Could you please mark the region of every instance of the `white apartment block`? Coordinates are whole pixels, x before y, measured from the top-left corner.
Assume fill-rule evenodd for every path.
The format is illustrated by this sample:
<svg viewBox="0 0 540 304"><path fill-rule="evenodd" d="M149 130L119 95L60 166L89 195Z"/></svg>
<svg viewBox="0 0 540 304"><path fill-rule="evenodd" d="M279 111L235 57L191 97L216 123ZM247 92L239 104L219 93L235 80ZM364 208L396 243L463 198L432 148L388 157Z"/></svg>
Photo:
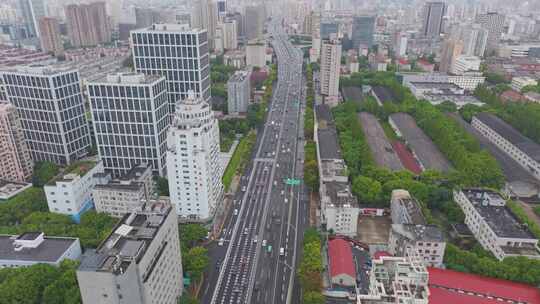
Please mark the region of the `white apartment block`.
<svg viewBox="0 0 540 304"><path fill-rule="evenodd" d="M357 230L358 216L360 211L356 197L352 194L348 182L325 182L320 185L321 201L322 223L326 224L326 230L333 230L334 233L353 237L357 235Z"/></svg>
<svg viewBox="0 0 540 304"><path fill-rule="evenodd" d="M266 66L266 43L262 40L252 40L247 43L246 48L246 65L252 67L256 67L261 68Z"/></svg>
<svg viewBox="0 0 540 304"><path fill-rule="evenodd" d="M152 180L152 169L150 165L142 164L133 168L126 174L117 179L111 180L106 183L98 184L94 187L93 194L94 203L96 211L100 213L106 213L111 216L118 218L130 213L142 210L145 203L150 199L154 197L154 184Z"/></svg>
<svg viewBox="0 0 540 304"><path fill-rule="evenodd" d="M341 42L338 40L326 40L322 42L321 53L320 78L320 92L323 96L336 98L339 94L339 80L340 76L341 54Z"/></svg>
<svg viewBox="0 0 540 304"><path fill-rule="evenodd" d="M393 224L405 224L424 225L426 222L420 204L416 199L412 198L409 192L405 190L400 189L392 190L391 197L391 216Z"/></svg>
<svg viewBox="0 0 540 304"><path fill-rule="evenodd" d="M219 131L218 122L213 113L209 104L199 97L195 97L194 92L190 92L188 98L176 104L176 112L167 136L167 169L171 202L180 217L195 220L210 220L221 203L223 198L224 187L221 180L219 156Z"/></svg>
<svg viewBox="0 0 540 304"><path fill-rule="evenodd" d="M246 113L249 105L251 94L250 75L251 75L250 71L237 71L232 75L228 81L227 86L228 97L227 101L228 107L228 113L231 114Z"/></svg>
<svg viewBox="0 0 540 304"><path fill-rule="evenodd" d="M367 295L357 295L358 303L370 303L393 304L397 303L418 304L429 304L429 289L428 285L429 279L429 274L426 268L422 262L414 259L413 257L393 257L383 256L378 259L372 260L372 268L369 274L369 290Z"/></svg>
<svg viewBox="0 0 540 304"><path fill-rule="evenodd" d="M461 55L456 58L456 59L452 64L451 69L451 73L455 75L462 75L467 72L478 72L480 69L481 60L479 57L475 56L469 56Z"/></svg>
<svg viewBox="0 0 540 304"><path fill-rule="evenodd" d="M536 79L529 77L526 76L522 77L514 77L512 78L511 87L514 91L521 92L522 89L527 86L536 86L538 82Z"/></svg>
<svg viewBox="0 0 540 304"><path fill-rule="evenodd" d="M236 20L225 20L221 25L222 32L223 48L226 50L234 50L238 48L238 37L237 24Z"/></svg>
<svg viewBox="0 0 540 304"><path fill-rule="evenodd" d="M64 174L55 179L51 183L44 186L44 190L46 195L48 207L50 212L70 215L75 222L80 222L81 215L90 209L94 207L93 200L92 191L99 179L93 176L104 172L104 167L101 161L88 160L74 163L67 168Z"/></svg>
<svg viewBox="0 0 540 304"><path fill-rule="evenodd" d="M500 194L494 191L485 189L475 189L469 188L454 191L454 200L461 208L465 215L465 223L483 248L491 252L497 259L502 260L507 257L516 256L523 256L531 258L540 258L540 249L538 246L538 240L534 236L515 216L506 206L506 201Z"/></svg>
<svg viewBox="0 0 540 304"><path fill-rule="evenodd" d="M530 139L524 136L508 124L501 119L492 114L486 113L480 113L472 118L471 125L489 140L537 178L540 180L540 145L537 144Z"/></svg>
<svg viewBox="0 0 540 304"><path fill-rule="evenodd" d="M476 72L466 72L462 75L450 75L438 73L400 73L403 77L403 84L406 85L411 82L421 82L444 83L452 83L456 85L465 90L474 91L478 85L485 83L485 77L480 74Z"/></svg>
<svg viewBox="0 0 540 304"><path fill-rule="evenodd" d="M187 25L175 24L155 24L148 28L131 31L131 39L135 71L149 75L160 75L165 77L167 81L167 89L169 96L170 113L173 114L175 103L186 98L188 90L192 90L209 102L210 98L210 76L208 34L206 30L191 28Z"/></svg>
<svg viewBox="0 0 540 304"><path fill-rule="evenodd" d="M61 69L50 66L34 65L32 66L23 66L12 69L0 71L8 101L16 107L21 120L24 137L28 145L33 161L50 161L62 165L69 164L87 155L90 144L89 132L85 117L83 96L81 91L79 73L76 69Z"/></svg>
<svg viewBox="0 0 540 304"><path fill-rule="evenodd" d="M157 75L145 75L141 73L110 74L105 78L88 84L88 92L92 114L92 119L99 156L103 161L105 169L116 177L124 174L136 166L143 163L151 164L155 175L166 176L166 166L165 162L166 142L166 133L170 123L169 106L167 99L167 84L164 77Z"/></svg>
<svg viewBox="0 0 540 304"><path fill-rule="evenodd" d="M128 303L133 304L177 304L183 290L183 280L177 216L167 200L149 201L142 211L132 213L123 217L112 232L96 250L88 250L83 256L76 274L83 304L105 303L110 304Z"/></svg>
<svg viewBox="0 0 540 304"><path fill-rule="evenodd" d="M0 235L0 249L0 269L4 268L25 267L37 264L46 264L54 266L59 266L61 262L67 259L74 260L78 260L82 253L80 242L78 238L56 237L45 236L44 232L25 232L19 235Z"/></svg>
<svg viewBox="0 0 540 304"><path fill-rule="evenodd" d="M388 244L388 249L391 254L395 256L403 256L414 255L418 260L423 262L426 266L435 267L442 267L446 244L444 237L440 229L434 225L397 224L392 224Z"/></svg>

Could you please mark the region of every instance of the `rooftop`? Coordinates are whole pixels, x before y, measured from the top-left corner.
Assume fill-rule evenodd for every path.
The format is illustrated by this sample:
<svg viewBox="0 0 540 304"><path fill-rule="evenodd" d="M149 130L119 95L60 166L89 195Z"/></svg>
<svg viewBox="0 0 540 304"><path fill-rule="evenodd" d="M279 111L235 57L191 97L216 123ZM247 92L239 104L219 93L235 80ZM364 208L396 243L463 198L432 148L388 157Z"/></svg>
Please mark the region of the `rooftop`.
<svg viewBox="0 0 540 304"><path fill-rule="evenodd" d="M93 84L117 84L121 85L146 84L151 84L155 82L164 77L159 75L147 75L142 73L128 72L123 72L125 73L120 72L120 73L109 74L102 78L91 82Z"/></svg>
<svg viewBox="0 0 540 304"><path fill-rule="evenodd" d="M415 199L411 197L408 191L399 189L397 189L392 191L391 204L397 204L404 208L411 219L412 222L406 224L411 224L422 225L427 224L425 220L420 203Z"/></svg>
<svg viewBox="0 0 540 304"><path fill-rule="evenodd" d="M373 92L378 98L381 102L394 102L395 98L392 93L388 88L380 86L373 86L372 88Z"/></svg>
<svg viewBox="0 0 540 304"><path fill-rule="evenodd" d="M321 159L342 159L341 152L338 139L337 132L334 128L329 128L325 129L317 129L318 146Z"/></svg>
<svg viewBox="0 0 540 304"><path fill-rule="evenodd" d="M442 231L435 225L425 225L403 224L392 224L392 231L399 234L404 236L411 240L415 241L432 242L444 242L444 237Z"/></svg>
<svg viewBox="0 0 540 304"><path fill-rule="evenodd" d="M473 304L517 303L540 304L540 291L533 286L497 279L456 271L430 267L428 268L430 293L429 303L440 304L452 303Z"/></svg>
<svg viewBox="0 0 540 304"><path fill-rule="evenodd" d="M231 82L242 82L246 80L249 80L250 74L248 71L236 71L229 79L228 81Z"/></svg>
<svg viewBox="0 0 540 304"><path fill-rule="evenodd" d="M0 200L7 200L11 198L25 190L33 186L31 183L25 183L9 181L4 180L0 180Z"/></svg>
<svg viewBox="0 0 540 304"><path fill-rule="evenodd" d="M519 132L507 123L493 114L485 113L478 113L475 117L483 123L492 129L497 133L533 159L538 162L540 162L540 145L534 142L530 139L524 136Z"/></svg>
<svg viewBox="0 0 540 304"><path fill-rule="evenodd" d="M129 265L133 262L138 263L143 257L155 236L172 209L169 203L163 200L153 201L144 207L143 211L135 213L126 214L114 229L112 233L101 243L95 251L85 253L79 267L79 271L95 271L110 272L117 275L125 272Z"/></svg>
<svg viewBox="0 0 540 304"><path fill-rule="evenodd" d="M513 214L506 206L504 198L498 193L492 190L471 188L462 189L462 191L473 206L483 219L494 232L497 236L507 238L536 239L526 226L519 222L517 218Z"/></svg>
<svg viewBox="0 0 540 304"><path fill-rule="evenodd" d="M332 277L343 274L356 278L356 270L352 255L352 251L350 243L342 239L337 238L328 241L328 246L329 264L330 272Z"/></svg>
<svg viewBox="0 0 540 304"><path fill-rule="evenodd" d="M95 185L95 189L101 189L125 191L137 191L141 190L145 186L143 178L150 176L151 178L151 166L145 164L141 164L136 166L131 169L125 174L116 179L112 180L106 184L99 184Z"/></svg>
<svg viewBox="0 0 540 304"><path fill-rule="evenodd" d="M202 32L204 30L198 29L193 29L187 24L168 24L162 23L164 24L154 24L149 27L132 31L133 32L173 32L192 33L190 34Z"/></svg>
<svg viewBox="0 0 540 304"><path fill-rule="evenodd" d="M323 185L323 190L321 195L327 195L330 199L330 203L335 206L340 207L344 206L357 207L358 205L357 198L352 193L348 182L324 182Z"/></svg>
<svg viewBox="0 0 540 304"><path fill-rule="evenodd" d="M366 112L362 112L358 114L358 118L361 124L361 127L365 136L373 156L377 165L385 167L390 170L395 171L403 170L404 168L398 156L395 152L392 146L388 140L384 131L384 130L378 120L373 114Z"/></svg>
<svg viewBox="0 0 540 304"><path fill-rule="evenodd" d="M74 243L78 241L78 238L56 237L47 237L43 235L42 242L40 238L42 232L27 232L20 235L0 235L0 266L1 264L1 260L14 260L31 262L56 263ZM33 248L27 247L23 248L19 247L21 242L17 241L23 241L22 243L35 241L37 247Z"/></svg>

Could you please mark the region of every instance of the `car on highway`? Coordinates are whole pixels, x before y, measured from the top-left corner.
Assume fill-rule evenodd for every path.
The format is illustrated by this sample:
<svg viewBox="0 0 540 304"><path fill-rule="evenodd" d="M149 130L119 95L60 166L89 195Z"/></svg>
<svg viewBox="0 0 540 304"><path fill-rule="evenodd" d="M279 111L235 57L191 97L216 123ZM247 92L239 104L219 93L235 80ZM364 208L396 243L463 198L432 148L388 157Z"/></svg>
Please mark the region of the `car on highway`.
<svg viewBox="0 0 540 304"><path fill-rule="evenodd" d="M223 246L224 244L224 238L220 238L218 242L218 246Z"/></svg>
<svg viewBox="0 0 540 304"><path fill-rule="evenodd" d="M280 249L280 256L284 256L285 254L284 248L282 246Z"/></svg>
<svg viewBox="0 0 540 304"><path fill-rule="evenodd" d="M235 216L238 215L238 209L234 209L234 212L233 213Z"/></svg>

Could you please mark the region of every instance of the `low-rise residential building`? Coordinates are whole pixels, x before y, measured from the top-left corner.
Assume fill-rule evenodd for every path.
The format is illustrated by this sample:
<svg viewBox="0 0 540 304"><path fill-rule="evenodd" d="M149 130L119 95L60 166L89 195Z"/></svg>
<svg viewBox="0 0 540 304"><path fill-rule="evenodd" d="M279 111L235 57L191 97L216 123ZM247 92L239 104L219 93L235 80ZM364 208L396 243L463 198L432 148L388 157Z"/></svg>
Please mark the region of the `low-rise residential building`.
<svg viewBox="0 0 540 304"><path fill-rule="evenodd" d="M251 93L250 79L251 71L237 71L232 75L228 81L227 85L228 99L227 97L228 113L231 114L246 113L249 105Z"/></svg>
<svg viewBox="0 0 540 304"><path fill-rule="evenodd" d="M93 194L94 203L96 211L106 213L114 217L121 217L126 214L141 210L146 201L154 196L154 185L152 179L152 167L146 164L142 164L133 168L126 174L117 179L111 180L104 184L98 184L94 187Z"/></svg>
<svg viewBox="0 0 540 304"><path fill-rule="evenodd" d="M44 232L26 232L19 235L0 235L0 269L4 268L19 267L24 267L42 263L57 266L65 259L78 260L82 254L79 238L55 237L45 236Z"/></svg>
<svg viewBox="0 0 540 304"><path fill-rule="evenodd" d="M46 195L48 207L50 212L70 215L75 222L79 222L82 214L90 209L94 206L93 202L92 191L98 180L93 175L104 172L104 167L101 161L86 160L74 163L66 168L64 172L50 183L44 186L44 190Z"/></svg>
<svg viewBox="0 0 540 304"><path fill-rule="evenodd" d="M31 183L14 182L12 181L0 180L0 203L13 197L27 189L32 187Z"/></svg>
<svg viewBox="0 0 540 304"><path fill-rule="evenodd" d="M538 246L538 240L516 217L506 206L506 201L500 194L492 190L485 189L466 188L454 191L454 200L461 208L465 215L465 223L483 248L491 252L497 259L502 260L507 257L516 256L525 256L531 258L540 258L540 249Z"/></svg>
<svg viewBox="0 0 540 304"><path fill-rule="evenodd" d="M397 303L420 304L429 304L429 274L427 269L421 261L415 260L413 256L402 257L381 256L372 260L372 268L369 274L369 291L367 295L358 295L358 302L364 304L393 304Z"/></svg>
<svg viewBox="0 0 540 304"><path fill-rule="evenodd" d="M355 236L357 232L358 215L360 211L356 197L352 193L348 183L334 182L326 182L321 185L319 190L321 198L322 222L326 224L326 230L332 230L334 233L349 236Z"/></svg>
<svg viewBox="0 0 540 304"><path fill-rule="evenodd" d="M388 248L389 252L395 256L406 256L409 254L415 254L419 260L424 262L425 266L442 267L446 244L442 232L437 226L433 225L396 224L392 224L389 237Z"/></svg>
<svg viewBox="0 0 540 304"><path fill-rule="evenodd" d="M486 113L479 113L473 117L471 124L476 129L489 140L517 162L524 168L534 175L538 179L540 179L540 145L537 144L530 139L524 136L508 124L501 119L492 114Z"/></svg>
<svg viewBox="0 0 540 304"><path fill-rule="evenodd" d="M403 77L403 83L406 87L408 82L422 82L445 83L452 83L456 85L465 90L474 91L478 85L485 83L485 77L480 74L482 73L472 72L466 72L461 75L451 75L439 73L406 73L404 72L399 75Z"/></svg>
<svg viewBox="0 0 540 304"><path fill-rule="evenodd" d="M435 105L448 101L456 105L458 109L468 104L471 104L479 106L485 105L479 100L468 90L462 88L453 83L447 82L408 82L404 85L408 87L418 100L424 99Z"/></svg>
<svg viewBox="0 0 540 304"><path fill-rule="evenodd" d="M522 89L527 86L536 86L538 82L537 81L537 80L531 77L525 76L521 77L514 77L512 78L511 87L514 91L521 92Z"/></svg>
<svg viewBox="0 0 540 304"><path fill-rule="evenodd" d="M477 72L480 70L481 58L476 56L471 56L461 55L456 58L456 59L452 64L451 69L451 73L455 75L462 75L467 72Z"/></svg>
<svg viewBox="0 0 540 304"><path fill-rule="evenodd" d="M124 216L120 222L113 228L113 232L106 238L96 250L88 250L81 259L81 263L77 271L77 278L83 304L103 303L118 304L123 303L144 304L153 303L176 304L183 291L181 257L177 216L167 199L161 198L159 200L147 202L143 210Z"/></svg>
<svg viewBox="0 0 540 304"><path fill-rule="evenodd" d="M356 286L356 268L353 259L351 244L344 239L336 238L328 241L328 252L329 270L331 283L335 286L352 287Z"/></svg>
<svg viewBox="0 0 540 304"><path fill-rule="evenodd" d="M391 199L391 216L393 224L406 224L421 225L425 225L426 223L422 210L420 203L410 195L408 191L400 189L392 190Z"/></svg>

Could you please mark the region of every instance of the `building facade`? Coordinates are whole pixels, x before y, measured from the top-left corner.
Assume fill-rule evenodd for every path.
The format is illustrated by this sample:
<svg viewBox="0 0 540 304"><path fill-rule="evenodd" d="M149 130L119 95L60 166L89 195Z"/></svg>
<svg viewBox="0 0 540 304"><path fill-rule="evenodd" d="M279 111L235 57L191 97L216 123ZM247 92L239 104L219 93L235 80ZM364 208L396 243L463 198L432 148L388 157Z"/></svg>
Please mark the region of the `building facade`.
<svg viewBox="0 0 540 304"><path fill-rule="evenodd" d="M435 38L439 37L442 31L443 27L443 18L446 12L446 4L443 2L427 2L424 7L424 14L423 19L422 32L423 36L431 38Z"/></svg>
<svg viewBox="0 0 540 304"><path fill-rule="evenodd" d="M44 186L44 190L47 200L48 207L50 212L68 215L76 222L80 222L82 214L94 207L92 192L93 188L100 180L93 175L105 172L102 161L82 161L69 166L61 177L57 178L50 183Z"/></svg>
<svg viewBox="0 0 540 304"><path fill-rule="evenodd" d="M425 225L426 223L421 207L420 203L416 199L412 198L408 191L400 189L392 190L391 199L391 216L393 224L404 224Z"/></svg>
<svg viewBox="0 0 540 304"><path fill-rule="evenodd" d="M33 172L33 164L25 138L19 115L17 114L15 106L6 102L0 102L0 160L0 179L4 180L22 182L29 180Z"/></svg>
<svg viewBox="0 0 540 304"><path fill-rule="evenodd" d="M116 176L124 175L132 168L143 163L151 164L155 175L166 176L166 166L165 162L166 140L166 132L170 122L169 108L165 78L157 75L146 75L138 73L111 74L104 79L87 84L95 136L99 156L103 161L106 170Z"/></svg>
<svg viewBox="0 0 540 304"><path fill-rule="evenodd" d="M65 10L68 33L71 43L74 47L89 46L110 42L112 30L111 32L110 23L106 11L105 2L96 2L89 4L81 4L79 5L73 4L66 6Z"/></svg>
<svg viewBox="0 0 540 304"><path fill-rule="evenodd" d="M487 12L489 13L481 14L477 15L476 20L482 27L488 31L487 47L491 50L497 47L504 29L505 16L495 12Z"/></svg>
<svg viewBox="0 0 540 304"><path fill-rule="evenodd" d="M213 50L215 47L214 42L215 42L217 26L218 19L217 4L214 0L196 0L194 2L191 23L192 28L206 31L207 35L207 45L210 50Z"/></svg>
<svg viewBox="0 0 540 304"><path fill-rule="evenodd" d="M352 31L352 43L354 49L359 49L361 46L369 48L374 44L375 20L375 16L358 16L353 18Z"/></svg>
<svg viewBox="0 0 540 304"><path fill-rule="evenodd" d="M84 112L84 101L81 90L79 72L71 69L62 70L44 66L30 66L0 71L6 90L7 99L15 106L20 116L25 139L28 145L33 161L50 161L61 165L65 165L87 155L90 144L90 140Z"/></svg>
<svg viewBox="0 0 540 304"><path fill-rule="evenodd" d="M524 76L526 77L514 77L512 78L511 87L514 91L521 92L522 89L527 86L536 86L538 82L537 80L531 77L530 77Z"/></svg>
<svg viewBox="0 0 540 304"><path fill-rule="evenodd" d="M266 66L266 43L262 40L252 40L247 43L246 48L246 65L248 66L261 68Z"/></svg>
<svg viewBox="0 0 540 304"><path fill-rule="evenodd" d="M392 224L388 244L389 253L395 256L407 256L412 255L426 266L433 267L443 267L443 262L446 244L444 237L440 229L434 225L397 224Z"/></svg>
<svg viewBox="0 0 540 304"><path fill-rule="evenodd" d="M19 7L22 14L23 19L26 24L27 34L28 37L40 37L40 31L38 23L40 19L46 16L45 4L45 0L20 0L19 3Z"/></svg>
<svg viewBox="0 0 540 304"><path fill-rule="evenodd" d="M176 112L167 136L167 169L171 202L180 217L196 220L207 220L212 218L222 201L224 189L221 179L219 156L219 131L218 124L208 103L201 98L195 96L194 92L190 92L190 96L176 105Z"/></svg>
<svg viewBox="0 0 540 304"><path fill-rule="evenodd" d="M183 290L183 280L180 245L177 216L166 199L147 202L142 210L124 216L111 233L96 250L88 250L83 256L76 274L83 304L103 303L118 304L122 303L143 304L154 303L177 304Z"/></svg>
<svg viewBox="0 0 540 304"><path fill-rule="evenodd" d="M443 45L439 70L441 72L448 73L451 71L451 67L453 66L455 61L461 53L463 49L463 42L459 40L449 39L444 42Z"/></svg>
<svg viewBox="0 0 540 304"><path fill-rule="evenodd" d="M264 16L264 7L261 5L250 5L245 8L245 35L247 40L261 39L263 38Z"/></svg>
<svg viewBox="0 0 540 304"><path fill-rule="evenodd" d="M454 61L451 67L451 68L450 72L455 75L463 75L467 72L480 72L480 68L481 60L478 56L473 56L459 55Z"/></svg>
<svg viewBox="0 0 540 304"><path fill-rule="evenodd" d="M237 25L236 20L225 20L221 25L222 30L221 33L222 33L223 47L226 50L234 50L238 48L238 36Z"/></svg>
<svg viewBox="0 0 540 304"><path fill-rule="evenodd" d="M227 101L228 107L228 113L231 114L246 113L249 105L251 93L250 76L252 74L248 71L236 71L230 78L227 84L228 92L228 97Z"/></svg>
<svg viewBox="0 0 540 304"><path fill-rule="evenodd" d="M320 93L327 97L336 98L339 94L339 84L342 46L340 40L326 40L322 42L321 54L320 77Z"/></svg>
<svg viewBox="0 0 540 304"><path fill-rule="evenodd" d="M192 29L185 25L173 24L156 24L148 28L131 31L132 48L134 67L137 72L149 75L160 75L166 77L170 114L174 113L174 107L177 101L185 99L188 91L192 90L209 102L210 98L210 75L208 38L206 30Z"/></svg>
<svg viewBox="0 0 540 304"><path fill-rule="evenodd" d="M53 53L56 56L61 56L64 52L64 48L60 33L59 25L58 20L54 18L45 17L39 20L39 27L41 44L42 50Z"/></svg>

